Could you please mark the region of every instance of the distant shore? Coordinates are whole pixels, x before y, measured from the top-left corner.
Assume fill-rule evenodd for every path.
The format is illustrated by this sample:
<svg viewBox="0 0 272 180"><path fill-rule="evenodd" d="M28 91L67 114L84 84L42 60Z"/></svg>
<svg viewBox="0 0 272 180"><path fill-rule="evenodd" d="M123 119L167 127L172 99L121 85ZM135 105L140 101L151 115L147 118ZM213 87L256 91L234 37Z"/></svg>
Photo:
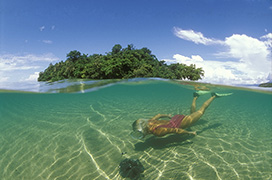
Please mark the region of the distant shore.
<svg viewBox="0 0 272 180"><path fill-rule="evenodd" d="M232 85L216 84L208 83L195 81L191 81L177 80L173 80L180 83L181 84L189 85L193 86L197 85L201 85L209 87L221 87L233 89L238 89L252 91L256 92L272 94L272 88L267 86L268 87L262 87L257 85L255 86L247 85L241 86L243 85Z"/></svg>
<svg viewBox="0 0 272 180"><path fill-rule="evenodd" d="M272 83L263 83L258 86L260 87L272 87Z"/></svg>

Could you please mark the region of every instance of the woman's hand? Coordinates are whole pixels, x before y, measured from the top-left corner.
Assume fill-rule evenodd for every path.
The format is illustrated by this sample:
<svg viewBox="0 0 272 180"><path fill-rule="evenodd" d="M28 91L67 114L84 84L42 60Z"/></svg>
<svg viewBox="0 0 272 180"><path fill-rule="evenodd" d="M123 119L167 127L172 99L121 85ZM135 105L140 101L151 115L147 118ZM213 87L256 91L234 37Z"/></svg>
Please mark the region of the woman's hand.
<svg viewBox="0 0 272 180"><path fill-rule="evenodd" d="M192 132L189 133L196 136L197 134L197 132L196 131L192 131Z"/></svg>

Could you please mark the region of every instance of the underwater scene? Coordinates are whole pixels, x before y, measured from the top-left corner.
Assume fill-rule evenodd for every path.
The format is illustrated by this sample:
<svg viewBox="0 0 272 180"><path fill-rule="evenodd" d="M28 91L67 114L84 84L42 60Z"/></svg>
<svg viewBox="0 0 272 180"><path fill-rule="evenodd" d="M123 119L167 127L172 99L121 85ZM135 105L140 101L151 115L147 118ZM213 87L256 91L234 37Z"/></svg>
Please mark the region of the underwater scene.
<svg viewBox="0 0 272 180"><path fill-rule="evenodd" d="M163 180L173 179L192 180L237 180L242 179L249 180L272 179L272 119L272 91L262 91L240 88L210 85L204 85L210 92L199 96L196 102L196 109L200 108L203 103L211 97L211 92L224 93L234 93L230 96L215 98L199 121L185 130L196 131L197 135L177 134L172 134L162 137L150 135L141 140L131 138L132 126L134 121L141 118L148 119L158 114L189 115L196 84L175 81L145 79L134 81L118 81L110 83L100 83L100 87L94 87L92 82L71 83L68 88L69 82L49 85L38 92L0 91L0 180L38 180L42 179L67 180L78 180L130 179ZM130 159L141 168L139 175L126 176L121 167ZM128 171L132 167L126 167Z"/></svg>

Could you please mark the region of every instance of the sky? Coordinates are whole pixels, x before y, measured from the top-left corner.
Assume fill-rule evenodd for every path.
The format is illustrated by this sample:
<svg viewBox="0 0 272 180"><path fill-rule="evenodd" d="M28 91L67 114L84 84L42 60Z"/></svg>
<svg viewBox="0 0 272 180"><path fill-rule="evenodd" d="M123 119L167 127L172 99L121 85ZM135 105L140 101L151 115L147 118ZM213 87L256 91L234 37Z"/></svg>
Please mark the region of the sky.
<svg viewBox="0 0 272 180"><path fill-rule="evenodd" d="M55 63L66 59L66 55L73 50L77 50L83 53L91 55L95 53L102 54L109 52L115 44L120 44L124 47L132 43L136 48L148 47L159 60L164 60L168 64L174 63L195 64L197 68L201 67L205 72L205 77L200 81L209 83L234 85L241 84L258 84L272 80L271 70L272 28L272 0L266 0L136 0L76 0L0 0L0 88L5 88L10 84L36 82L39 72L44 71L50 63Z"/></svg>

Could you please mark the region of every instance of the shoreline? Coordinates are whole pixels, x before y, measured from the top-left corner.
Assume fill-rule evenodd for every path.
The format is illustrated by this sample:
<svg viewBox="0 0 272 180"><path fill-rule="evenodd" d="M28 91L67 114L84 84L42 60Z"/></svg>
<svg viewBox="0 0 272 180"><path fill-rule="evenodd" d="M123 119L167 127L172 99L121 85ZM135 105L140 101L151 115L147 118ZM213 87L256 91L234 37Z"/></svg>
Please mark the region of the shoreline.
<svg viewBox="0 0 272 180"><path fill-rule="evenodd" d="M25 88L20 88L14 89L13 90L11 86L10 89L0 89L0 93L82 93L91 91L96 88L111 84L117 84L121 82L132 81L145 81L149 80L160 81L167 81L176 83L195 87L197 85L206 86L211 88L214 87L221 87L225 88L252 91L261 93L272 94L272 88L268 87L261 87L249 85L233 85L215 84L204 82L192 81L184 80L180 80L174 79L176 80L157 78L134 78L132 79L115 79L99 80L83 79L65 80L54 82L55 83L49 82L44 83L37 82L34 84L29 84L30 87L25 90ZM39 85L39 88L36 86Z"/></svg>

